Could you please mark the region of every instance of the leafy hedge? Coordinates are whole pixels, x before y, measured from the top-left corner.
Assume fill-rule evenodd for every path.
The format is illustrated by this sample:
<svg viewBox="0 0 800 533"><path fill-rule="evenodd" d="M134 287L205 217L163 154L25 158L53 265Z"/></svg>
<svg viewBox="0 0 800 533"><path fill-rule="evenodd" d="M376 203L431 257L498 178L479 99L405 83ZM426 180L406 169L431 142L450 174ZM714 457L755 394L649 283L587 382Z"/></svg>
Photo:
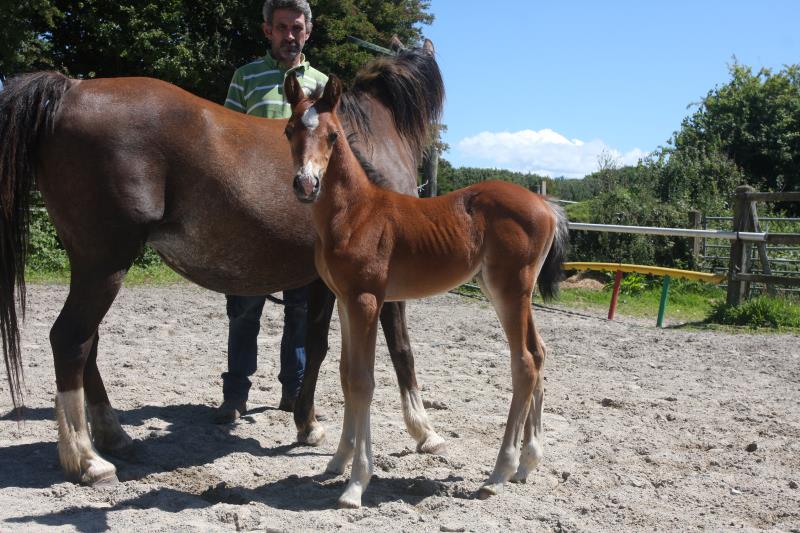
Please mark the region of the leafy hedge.
<svg viewBox="0 0 800 533"><path fill-rule="evenodd" d="M44 208L38 207L31 212L31 218L27 265L28 269L38 272L69 272L69 261L65 250ZM134 262L135 265L146 268L161 263L159 255L149 246L145 246L141 253Z"/></svg>

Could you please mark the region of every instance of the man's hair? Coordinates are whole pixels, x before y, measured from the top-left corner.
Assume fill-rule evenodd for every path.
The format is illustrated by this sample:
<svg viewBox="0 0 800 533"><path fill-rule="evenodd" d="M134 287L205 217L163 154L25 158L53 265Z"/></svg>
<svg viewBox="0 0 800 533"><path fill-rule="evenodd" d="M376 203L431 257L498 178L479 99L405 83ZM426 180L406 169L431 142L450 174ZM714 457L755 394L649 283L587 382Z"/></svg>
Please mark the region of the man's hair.
<svg viewBox="0 0 800 533"><path fill-rule="evenodd" d="M276 9L289 9L302 12L305 18L306 28L306 32L311 32L312 26L312 15L308 0L266 0L263 5L262 12L264 20L267 24L271 26L273 21L273 14Z"/></svg>

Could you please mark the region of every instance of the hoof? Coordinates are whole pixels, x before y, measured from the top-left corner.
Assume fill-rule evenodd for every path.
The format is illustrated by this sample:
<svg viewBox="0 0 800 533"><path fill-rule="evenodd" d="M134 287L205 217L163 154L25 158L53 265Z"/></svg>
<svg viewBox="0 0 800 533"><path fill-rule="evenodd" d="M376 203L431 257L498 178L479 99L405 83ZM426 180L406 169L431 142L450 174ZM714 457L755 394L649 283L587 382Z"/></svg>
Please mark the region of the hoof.
<svg viewBox="0 0 800 533"><path fill-rule="evenodd" d="M88 485L94 488L99 488L113 486L119 484L119 480L116 474L113 473L105 477L98 479Z"/></svg>
<svg viewBox="0 0 800 533"><path fill-rule="evenodd" d="M343 474L345 469L345 462L339 462L334 456L329 462L326 468L325 472L329 474L338 475L336 476Z"/></svg>
<svg viewBox="0 0 800 533"><path fill-rule="evenodd" d="M363 491L361 486L358 484L351 484L340 497L338 500L338 505L340 509L355 509L361 507L361 495Z"/></svg>
<svg viewBox="0 0 800 533"><path fill-rule="evenodd" d="M100 458L96 458L88 461L88 467L80 477L81 484L93 487L106 486L118 483L119 481L116 475L116 467L111 463Z"/></svg>
<svg viewBox="0 0 800 533"><path fill-rule="evenodd" d="M338 507L341 509L356 509L361 507L360 498L357 500L346 498L343 495L338 501Z"/></svg>
<svg viewBox="0 0 800 533"><path fill-rule="evenodd" d="M447 450L446 441L435 432L426 439L417 445L417 452L422 453L443 456L447 456Z"/></svg>
<svg viewBox="0 0 800 533"><path fill-rule="evenodd" d="M489 498L498 494L501 485L495 484L491 484L489 485L485 485L480 488L477 495L478 499L485 500Z"/></svg>
<svg viewBox="0 0 800 533"><path fill-rule="evenodd" d="M527 482L528 473L523 473L517 472L511 477L509 481L513 483L517 483L526 484Z"/></svg>
<svg viewBox="0 0 800 533"><path fill-rule="evenodd" d="M317 446L321 445L325 437L325 431L321 424L315 424L304 430L299 430L297 434L297 442L311 446Z"/></svg>

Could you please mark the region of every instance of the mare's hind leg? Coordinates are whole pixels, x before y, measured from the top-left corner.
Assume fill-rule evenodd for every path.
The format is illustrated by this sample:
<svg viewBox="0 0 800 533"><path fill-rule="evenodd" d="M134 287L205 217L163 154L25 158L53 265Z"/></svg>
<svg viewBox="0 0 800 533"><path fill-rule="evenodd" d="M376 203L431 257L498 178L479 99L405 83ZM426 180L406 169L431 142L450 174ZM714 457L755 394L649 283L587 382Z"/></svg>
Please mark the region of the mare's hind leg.
<svg viewBox="0 0 800 533"><path fill-rule="evenodd" d="M112 408L96 363L99 333L95 333L94 339L84 371L84 386L93 441L97 449L102 452L119 458L130 459L133 454L133 441L122 428L116 413Z"/></svg>
<svg viewBox="0 0 800 533"><path fill-rule="evenodd" d="M446 453L446 444L443 438L438 435L430 422L424 407L417 383L414 365L414 360L407 329L405 311L405 302L385 302L381 311L380 319L393 365L397 376L401 397L401 401L405 424L409 433L417 441L417 451L422 453L441 454Z"/></svg>
<svg viewBox="0 0 800 533"><path fill-rule="evenodd" d="M328 339L330 323L335 300L335 296L321 279L317 279L309 288L308 303L308 322L305 346L306 350L306 364L301 389L295 404L294 417L297 433L297 441L308 445L317 446L324 440L325 434L324 428L316 419L314 408L314 398L320 367L326 356L328 349Z"/></svg>
<svg viewBox="0 0 800 533"><path fill-rule="evenodd" d="M57 390L56 409L59 438L58 446L60 462L68 478L86 484L93 485L116 481L116 468L110 463L99 456L91 440L87 421L85 400L89 398L96 412L103 413L108 402L104 389L101 394L98 386L103 384L93 362L89 366L89 379L85 380L86 368L97 342L97 328L119 290L125 270L106 276L84 276L73 270L69 294L63 308L51 330L50 337L54 358ZM101 422L98 433L109 433L108 427ZM121 428L117 430L111 427L110 434L121 432Z"/></svg>
<svg viewBox="0 0 800 533"><path fill-rule="evenodd" d="M540 463L543 456L543 442L544 436L542 424L543 400L544 391L543 380L543 375L540 367L534 389L532 403L525 424L522 449L518 469L510 481L525 483L530 472ZM540 353L542 362L546 357L545 345L535 328L531 311L528 330L528 340L529 349L533 354Z"/></svg>
<svg viewBox="0 0 800 533"><path fill-rule="evenodd" d="M530 344L527 340L531 309L530 296L534 278L532 268L526 267L517 272L495 272L488 268L484 270L481 286L485 294L491 300L506 334L510 350L513 394L503 439L493 472L480 490L479 497L486 498L497 493L505 482L509 480L519 468L520 444L529 413L534 386L538 380L543 361L543 354L529 351Z"/></svg>

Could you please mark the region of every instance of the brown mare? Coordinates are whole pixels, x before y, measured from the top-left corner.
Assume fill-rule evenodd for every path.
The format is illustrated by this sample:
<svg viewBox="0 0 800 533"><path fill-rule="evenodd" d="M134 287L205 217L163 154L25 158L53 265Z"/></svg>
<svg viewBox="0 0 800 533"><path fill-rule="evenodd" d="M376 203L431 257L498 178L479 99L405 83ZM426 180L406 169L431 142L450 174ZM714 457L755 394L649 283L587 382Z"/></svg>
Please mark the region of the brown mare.
<svg viewBox="0 0 800 533"><path fill-rule="evenodd" d="M240 295L265 294L306 284L318 277L313 263L313 235L307 231L311 210L293 199L291 153L283 134L286 122L262 119L236 113L157 80L141 78L73 80L56 73L38 73L14 78L0 93L0 285L0 323L6 368L15 407L22 404L22 375L16 305L24 312L25 300L24 272L30 191L36 182L71 263L71 281L67 300L50 333L55 368L59 459L69 479L91 484L116 480L115 467L97 452L126 456L133 445L113 411L97 366L98 327L120 289L125 274L145 243L152 245L172 268L193 282L215 291ZM342 103L345 129L360 146L366 161L382 173L381 186L416 196L416 170L426 136L440 114L444 95L440 73L432 54L422 50L408 50L365 66ZM445 443L428 422L418 390L402 304L384 306L380 317L400 386L404 416L420 452L441 452ZM320 281L310 293L306 376L294 413L300 441L318 445L325 433L313 414L314 393L319 367L327 351L327 337L334 297Z"/></svg>
<svg viewBox="0 0 800 533"><path fill-rule="evenodd" d="M351 150L339 117L341 88L338 80L332 76L320 99L305 97L296 79L286 79L285 93L294 110L285 130L291 145L296 172L294 188L299 200L312 203L313 230L316 234L315 257L318 273L337 296L342 332L341 378L345 401L343 428L338 448L326 469L340 475L352 458L351 478L338 503L344 507L358 507L373 470L370 430L370 406L374 389L374 357L378 316L384 302L423 297L445 291L476 276L485 295L493 303L510 345L513 394L504 437L493 473L481 488L480 497L494 495L506 480L523 481L542 458L542 416L544 345L534 325L530 298L537 279L543 296L551 297L557 289L568 238L567 223L562 211L539 196L514 184L498 181L484 182L441 197L420 200L374 186Z"/></svg>

